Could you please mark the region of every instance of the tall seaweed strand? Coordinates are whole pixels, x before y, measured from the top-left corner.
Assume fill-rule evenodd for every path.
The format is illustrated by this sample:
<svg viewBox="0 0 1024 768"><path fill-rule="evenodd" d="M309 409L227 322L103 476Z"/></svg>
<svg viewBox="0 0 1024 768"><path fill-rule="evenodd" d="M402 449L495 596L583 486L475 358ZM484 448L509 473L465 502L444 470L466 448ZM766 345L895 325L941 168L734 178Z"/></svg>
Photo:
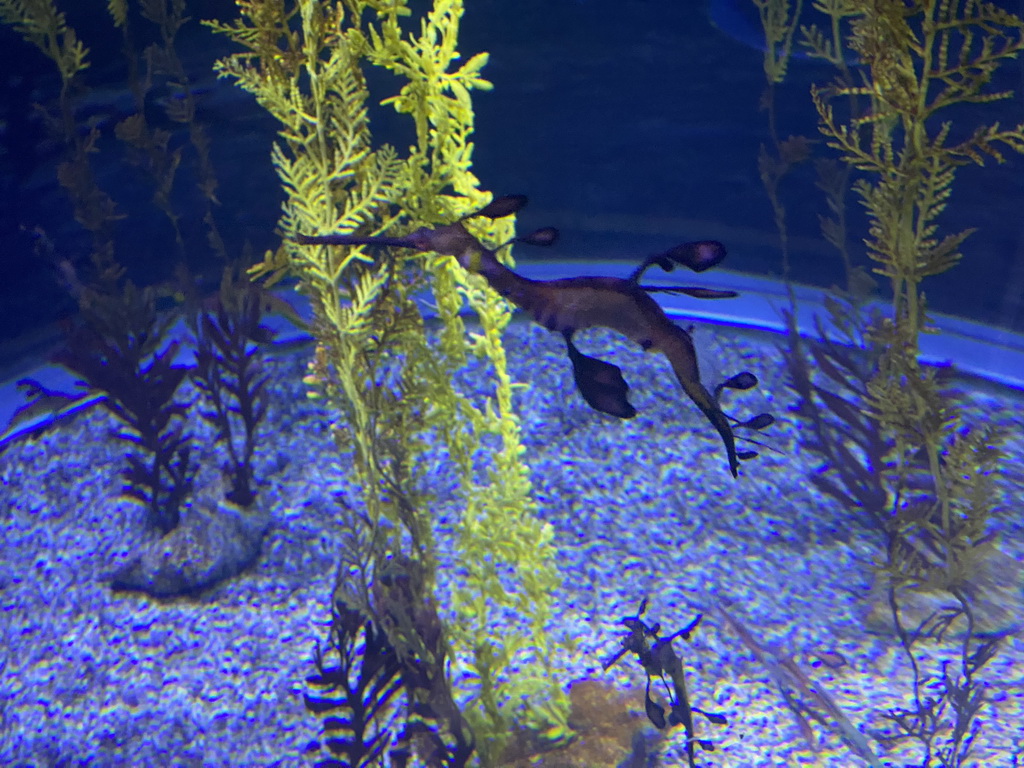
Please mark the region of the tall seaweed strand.
<svg viewBox="0 0 1024 768"><path fill-rule="evenodd" d="M873 511L887 543L880 575L886 582L893 625L913 670L913 705L887 715L897 728L896 739L914 738L922 748L922 765L962 766L970 759L981 722L975 717L987 701L978 673L997 652L998 642L977 640L976 585L971 581L992 549L989 529L993 476L998 469L1003 432L991 424L971 424L935 369L919 362L919 336L929 328L922 282L955 266L971 229L940 237L938 221L950 198L958 166L1003 160L1004 152L1024 152L1024 126L983 125L966 134L943 115L950 106L1008 99L1010 92L991 92L987 87L998 66L1024 49L1024 21L989 3L950 0L849 2L831 0L814 5L829 16L833 31L842 19L850 20L849 48L863 66L860 81L843 74L827 87L812 87L812 98L826 142L859 177L853 185L869 217L867 248L876 274L888 279L892 293L890 314L865 316L856 328L855 304L829 306L833 321L861 346L866 355L849 354L829 340L812 351L831 383L843 392L842 397L810 384L801 392L802 408L818 411L811 399L820 396L833 417L845 422L869 421L870 432L883 438L881 444L857 442L869 464L864 468L823 419L816 420L817 447L844 472L838 484L824 484L825 491ZM915 647L923 641L943 639L960 631L960 670L944 665L937 682L942 696L928 693L937 680L922 670ZM905 597L911 589L946 592L954 605L908 627L903 612ZM844 60L835 41L813 26L804 29L804 45L816 56L837 63ZM841 118L834 102L841 97L845 104ZM824 230L831 242L838 230Z"/></svg>
<svg viewBox="0 0 1024 768"><path fill-rule="evenodd" d="M863 5L863 14L853 20L850 44L869 71L866 84L811 89L822 133L848 164L865 174L854 184L869 216L868 256L875 262L874 272L889 279L892 292L891 315L870 331L881 352L878 368L868 385L868 408L893 443L889 473L895 517L929 532L944 554L937 566L950 586L960 583L973 543L978 543L989 512L986 505L973 503L975 483L988 483L1000 436L992 426L977 428L964 422L953 403L940 389L935 372L919 362L919 336L928 326L921 281L954 267L961 258L960 248L972 230L939 237L937 220L950 198L956 168L970 162L982 164L986 156L1002 161L1004 150L1024 151L1024 123L1008 130L997 124L979 127L966 137L952 137L953 123L935 118L952 104L986 102L1009 97L1009 93L985 93L985 87L1000 61L1024 50L1024 21L986 3L931 1L909 11L903 2L881 0ZM842 123L837 119L831 103L839 95L868 102L867 108ZM926 495L913 491L908 478L917 471L919 455L931 483ZM924 507L935 514L916 514ZM939 578L933 568L928 578Z"/></svg>
<svg viewBox="0 0 1024 768"><path fill-rule="evenodd" d="M219 62L220 71L252 94L283 126L272 156L287 195L280 227L286 240L254 270L272 281L290 272L314 304L317 344L306 383L333 408L336 417L331 429L339 449L350 456L354 485L361 489L361 515L374 530L386 532L386 549L414 558L428 593L436 591L436 553L430 507L428 439L441 436L460 476L464 509L458 528L461 581L449 602L455 617L445 628L464 674L462 693L482 764L495 764L515 718L545 728L553 739L567 734L567 698L555 681L549 663L556 644L546 631L557 581L550 527L535 519L518 423L510 402L516 385L508 375L500 334L510 315L508 304L448 258L430 254L373 252L362 246L298 246L294 235L336 232L401 235L417 227L452 221L483 206L489 198L470 171L473 117L469 91L490 86L479 74L487 55L472 56L455 69L461 1L437 0L413 28L405 1L351 0L340 2L241 0L242 22L215 26L246 49ZM406 157L372 140L366 108L369 92L362 68L368 65L385 68L399 77L399 91L383 102L413 119L417 141ZM454 388L452 374L474 354L490 359L495 394L480 408ZM430 345L414 294L425 287L432 291L441 322L440 343ZM482 446L488 434L501 438L487 484L476 481ZM493 244L509 239L511 221L472 223L476 235ZM515 611L526 620L528 637L500 633L496 618L502 609ZM458 311L467 300L479 317L483 333L468 338ZM520 654L532 648L533 660Z"/></svg>

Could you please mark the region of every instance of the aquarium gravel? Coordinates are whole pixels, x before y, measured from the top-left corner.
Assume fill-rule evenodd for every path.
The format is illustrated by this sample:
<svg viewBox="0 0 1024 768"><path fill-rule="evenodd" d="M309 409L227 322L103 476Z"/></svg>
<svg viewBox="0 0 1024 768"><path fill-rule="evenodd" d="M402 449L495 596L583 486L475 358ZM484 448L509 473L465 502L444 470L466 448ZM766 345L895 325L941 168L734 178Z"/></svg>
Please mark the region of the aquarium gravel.
<svg viewBox="0 0 1024 768"><path fill-rule="evenodd" d="M816 490L806 477L819 470L816 458L801 451L779 350L725 328L699 331L698 340L706 378L752 370L762 381L754 391L726 395L725 409L742 419L767 410L779 419L763 438L774 448L743 464L740 480L730 477L721 441L680 390L663 359L628 348L608 334L589 332L576 337L582 351L621 365L639 415L623 422L591 411L575 392L562 340L534 326L515 324L507 334L511 374L528 385L516 398L539 514L555 527L564 590L557 595L554 634L573 637L577 647L555 659L564 683L594 677L631 692L642 707L643 674L633 659L624 658L605 673L601 666L618 648L623 629L619 622L647 598L647 619L672 632L707 610L691 641L674 643L684 661L692 704L728 717L725 727L699 721L698 736L714 741L715 752L698 751L699 767L864 765L829 727L803 731L765 668L712 609L721 602L778 658L791 658L841 706L888 765L904 765L916 754L909 746L886 752L869 736L885 726L881 713L909 703L909 666L892 638L865 634L861 617L879 545L865 522ZM196 597L165 600L109 590L108 577L146 536L143 511L120 497L121 446L110 437L112 421L97 410L0 456L3 647L0 654L0 764L7 766L299 766L313 763L319 721L305 710L302 697L314 647L325 639L335 567L346 531L339 498L354 492L346 480L346 457L333 449L321 408L303 396L305 350L273 360L273 402L256 461L273 522L256 567ZM997 706L984 709L974 753L982 765L1010 766L1022 750L1024 644L1008 639L984 675ZM1008 445L1007 466L1024 466L1024 405L992 394L976 395L977 416L1017 427ZM1018 475L1001 486L1001 546L1020 561L1024 549ZM436 515L444 584L453 563L447 532L459 510L438 454ZM218 458L202 422L194 421L203 448L201 483L217 483ZM683 734L677 727L662 745L658 765L685 766ZM469 367L458 384L483 399L481 369ZM946 647L929 658L935 669L956 650ZM834 669L820 660L839 654L846 663Z"/></svg>

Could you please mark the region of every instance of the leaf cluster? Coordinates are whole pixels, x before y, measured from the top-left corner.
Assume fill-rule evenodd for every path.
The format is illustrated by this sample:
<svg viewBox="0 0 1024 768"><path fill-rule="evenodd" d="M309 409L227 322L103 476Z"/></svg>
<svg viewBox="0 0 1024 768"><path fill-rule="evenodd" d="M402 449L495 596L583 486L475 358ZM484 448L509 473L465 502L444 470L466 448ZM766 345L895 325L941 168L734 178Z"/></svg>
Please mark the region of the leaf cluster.
<svg viewBox="0 0 1024 768"><path fill-rule="evenodd" d="M844 54L843 36L846 20L860 16L862 12L860 0L815 0L812 7L827 18L829 26L825 31L815 24L801 25L801 46L804 47L810 57L817 58L830 63L841 70L846 70L847 58Z"/></svg>
<svg viewBox="0 0 1024 768"><path fill-rule="evenodd" d="M781 83L785 78L791 54L794 34L797 28L802 6L802 0L798 0L792 5L788 2L779 2L771 0L752 0L758 11L765 36L765 45L764 68L767 81L771 84Z"/></svg>
<svg viewBox="0 0 1024 768"><path fill-rule="evenodd" d="M883 0L864 6L852 20L849 43L867 69L860 84L843 77L830 86L811 89L822 133L848 164L868 175L854 185L870 216L869 256L876 262L875 272L891 279L898 304L906 305L906 334L916 335L925 325L914 294L921 279L947 271L961 259L960 247L971 230L938 237L938 219L949 201L956 168L967 163L983 164L987 158L1002 162L1005 151L1024 152L1024 122L1011 129L995 124L978 126L965 137L940 115L953 105L989 102L1011 97L1011 92L987 90L992 76L1000 64L1024 51L1024 21L992 4L973 0L921 0L908 4L898 0ZM840 119L831 103L840 96L854 103L847 121Z"/></svg>
<svg viewBox="0 0 1024 768"><path fill-rule="evenodd" d="M153 204L164 214L171 226L180 252L186 252L178 214L171 197L178 181L178 172L183 162L194 161L195 185L200 194L208 245L215 254L226 261L228 257L214 213L214 206L220 203L217 197L218 182L210 157L210 140L205 127L196 118L196 100L188 73L177 52L176 39L179 33L191 20L187 13L187 0L138 0L138 13L158 39L139 52L133 44L132 23L124 0L110 0L110 12L116 26L122 30L129 70L128 85L135 99L135 112L115 125L115 135L128 148L126 158L148 177L153 187ZM156 93L163 93L162 112L172 125L188 127L189 144L171 148L172 131L155 125L146 108L147 98ZM193 154L191 159L184 153L190 146Z"/></svg>
<svg viewBox="0 0 1024 768"><path fill-rule="evenodd" d="M0 0L0 23L12 26L22 37L35 46L56 64L66 87L75 76L89 66L87 59L88 50L78 38L75 30L67 25L65 14L57 10L51 0Z"/></svg>
<svg viewBox="0 0 1024 768"><path fill-rule="evenodd" d="M823 234L844 256L850 291L826 302L832 332L818 322L818 343L800 338L793 314L787 315L790 340L787 361L800 412L809 426L805 445L825 459L824 473L811 479L819 489L851 508L865 509L883 537L886 552L877 576L888 587L894 627L914 671L914 707L890 713L901 738L916 738L924 748L924 765L964 766L981 721L975 718L985 698L976 675L996 651L995 643L978 642L972 605L979 586L975 581L992 549L988 526L992 508L992 485L1005 435L991 426L974 424L963 413L961 398L949 388L948 371L920 363L918 337L928 326L922 280L955 267L971 230L943 235L939 221L950 200L957 168L967 163L1002 162L1006 151L1024 151L1024 123L1008 130L995 123L966 130L943 117L949 107L1008 98L1011 94L988 89L995 68L1024 49L1024 21L992 4L973 0L878 0L868 3L822 0L814 6L830 18L831 35L814 26L804 30L804 43L814 56L836 63L841 73L830 86L811 89L821 132L849 169L862 175L853 185L869 215L868 256L892 288L892 312L862 314L864 308L845 249L841 175L830 170L822 188L828 196L831 216L823 221ZM944 665L941 674L927 679L919 672L919 642L942 639L956 621L966 620L958 675ZM903 626L900 610L914 590L952 595L958 607L937 613L912 629ZM851 73L838 43L843 23L850 29L848 44L863 68ZM934 747L943 732L951 735L947 748Z"/></svg>
<svg viewBox="0 0 1024 768"><path fill-rule="evenodd" d="M122 272L113 255L112 228L122 218L113 199L98 185L92 171L92 158L99 151L100 129L95 125L77 125L72 95L79 85L79 75L88 65L85 58L87 50L78 43L73 28L67 27L63 13L58 12L50 0L34 0L25 4L15 2L0 8L0 13L7 13L0 21L10 24L30 42L34 42L57 67L62 77L62 86L55 109L35 104L50 137L64 148L64 156L57 168L57 180L67 193L73 206L75 220L93 236L92 261L97 281L102 282L108 290L114 289ZM36 250L54 250L44 232L37 228ZM75 63L69 65L69 52L59 43L58 39L74 41L70 45L77 51ZM40 31L45 33L46 45L33 36Z"/></svg>

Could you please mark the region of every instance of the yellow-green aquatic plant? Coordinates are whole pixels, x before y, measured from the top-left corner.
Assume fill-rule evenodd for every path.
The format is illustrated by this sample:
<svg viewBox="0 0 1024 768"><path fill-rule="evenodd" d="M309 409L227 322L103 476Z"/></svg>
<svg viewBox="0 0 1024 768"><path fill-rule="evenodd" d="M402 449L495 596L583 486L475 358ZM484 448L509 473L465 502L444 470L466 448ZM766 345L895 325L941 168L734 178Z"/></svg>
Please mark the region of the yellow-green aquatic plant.
<svg viewBox="0 0 1024 768"><path fill-rule="evenodd" d="M853 20L850 45L867 69L864 84L811 90L822 133L847 163L864 174L854 185L869 215L868 257L875 263L874 272L889 279L892 295L890 315L869 330L870 343L879 351L877 369L867 384L866 409L891 445L883 473L891 494L887 561L884 569L894 626L908 655L923 632L942 636L960 618L965 639L959 671L942 673L946 696L937 700L923 695L915 661L914 707L894 713L893 722L903 734L917 738L924 750L924 765L960 766L969 758L977 726L975 716L986 698L976 675L996 652L996 642L971 645L977 626L972 579L988 552L993 477L1004 435L996 425L971 423L941 386L935 372L919 362L919 335L928 329L922 281L953 268L961 258L960 248L972 230L940 236L938 219L951 197L957 167L990 159L1002 161L1004 151L1024 152L1024 123L1011 127L979 125L967 132L945 116L950 107L1009 98L1012 94L987 90L993 73L1001 63L1024 50L1024 21L989 3L933 0L911 4L874 0ZM901 613L906 589L947 592L954 600L952 615L933 617L917 630L906 628ZM953 723L948 746L936 748L937 729L920 726L938 721L948 703ZM860 107L844 121L837 118L830 100L847 95Z"/></svg>
<svg viewBox="0 0 1024 768"><path fill-rule="evenodd" d="M838 473L838 482L822 477L818 487L867 511L885 536L885 556L880 575L886 586L894 628L914 668L914 706L890 714L901 738L917 738L924 750L923 765L961 766L967 760L978 725L974 718L986 698L976 676L997 650L995 641L979 642L973 578L991 551L989 529L993 475L997 470L1003 433L991 424L970 424L935 370L919 361L919 336L929 330L922 283L956 265L969 230L941 236L938 219L951 198L956 171L962 165L1002 159L1005 151L1024 151L1024 123L1010 128L998 124L963 127L971 112L965 105L1010 98L1009 92L989 92L989 82L1000 64L1024 51L1024 21L990 3L954 0L821 0L813 6L827 18L825 25L804 27L802 43L811 55L834 64L841 71L832 85L811 89L821 134L855 176L854 188L866 210L870 228L865 243L876 274L888 279L893 294L887 314L861 314L860 295L846 252L842 175L832 172L821 186L828 195L831 217L824 222L823 234L844 256L849 292L828 305L834 325L858 348L851 352L832 340L809 345L823 376L823 386L813 383L792 322L790 365L801 399L801 412L813 416L811 449L821 451ZM925 638L942 638L957 624L962 637L959 669L942 669L943 697L926 696L914 646ZM903 612L912 590L949 595L951 606L909 629ZM788 0L767 0L776 10L763 18L793 20ZM936 747L948 715L950 740L946 746ZM846 45L861 66L854 73L847 65ZM957 122L947 115L952 106L960 107ZM846 443L852 439L862 456L858 457ZM836 419L844 425L844 434L836 433Z"/></svg>
<svg viewBox="0 0 1024 768"><path fill-rule="evenodd" d="M890 280L892 295L891 314L870 331L881 353L878 368L868 385L868 408L892 443L888 473L895 516L907 527L922 529L941 552L940 560L907 577L914 583L961 584L971 548L982 540L990 509L984 498L1000 437L995 427L971 425L961 417L955 403L942 394L934 371L920 365L918 336L928 328L922 281L954 267L961 258L960 248L972 230L940 236L938 218L949 201L957 167L990 159L1002 160L1003 151L1024 151L1024 123L1009 129L996 124L975 127L967 134L942 117L951 106L1006 99L1012 94L985 92L989 79L999 64L1024 49L1024 21L987 3L941 0L913 3L879 0L861 5L861 14L853 19L850 45L865 66L865 83L811 89L823 136L845 161L863 174L854 185L869 215L868 257L875 263L874 272ZM852 97L860 108L843 121L836 114L831 102L837 97ZM929 478L925 492L909 480L922 472Z"/></svg>
<svg viewBox="0 0 1024 768"><path fill-rule="evenodd" d="M276 277L290 272L314 304L316 345L308 382L331 405L337 417L331 428L339 449L351 456L351 474L362 495L359 507L373 530L386 536L386 549L415 559L431 593L435 589L436 555L432 526L428 439L441 438L459 475L463 508L457 530L460 573L450 602L454 617L446 627L468 701L466 710L483 764L496 762L514 719L544 729L552 739L566 735L567 698L553 679L550 660L558 644L545 633L557 580L551 528L534 518L528 476L501 335L511 316L509 305L448 256L371 252L362 246L299 246L295 236L337 232L402 235L417 227L454 220L488 202L470 170L473 120L470 90L490 87L479 75L487 55L479 53L456 68L459 21L464 8L459 0L437 0L422 18L414 18L406 0L347 0L343 2L240 0L241 22L212 25L246 49L219 62L220 74L233 78L282 124L272 157L287 195L280 226L285 242L255 270ZM369 128L365 66L384 68L399 78L400 90L383 101L413 120L416 142L403 157L389 145L375 144ZM480 408L453 387L453 375L472 356L487 359L493 376L493 393ZM413 294L430 290L440 321L438 343L431 344ZM493 244L508 240L512 224L499 220L473 226L474 234ZM500 632L498 624L510 611L523 618L525 634ZM482 331L468 335L459 314L465 302L476 312ZM484 443L492 447L492 468L481 481L479 464Z"/></svg>

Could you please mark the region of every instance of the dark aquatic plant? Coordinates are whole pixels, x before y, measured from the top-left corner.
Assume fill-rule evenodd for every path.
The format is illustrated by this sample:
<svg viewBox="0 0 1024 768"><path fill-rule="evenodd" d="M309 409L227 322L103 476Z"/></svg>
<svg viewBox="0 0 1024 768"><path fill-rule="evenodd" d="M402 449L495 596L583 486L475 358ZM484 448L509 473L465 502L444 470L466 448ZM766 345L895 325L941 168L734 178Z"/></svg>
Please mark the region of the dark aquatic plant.
<svg viewBox="0 0 1024 768"><path fill-rule="evenodd" d="M803 339L799 336L794 308L782 311L788 330L789 346L781 350L788 374L788 383L798 397L793 410L801 417L803 425L801 445L824 461L819 470L808 478L819 491L835 499L847 510L860 510L876 530L884 532L891 526L890 501L883 472L891 447L874 419L863 411L868 384L876 369L878 352L867 344L860 326L862 319L856 305L841 297L826 299L825 305L830 317L830 329L819 317L815 318L816 339Z"/></svg>
<svg viewBox="0 0 1024 768"><path fill-rule="evenodd" d="M202 396L199 415L215 427L215 442L222 445L228 457L221 469L230 486L224 497L245 508L255 502L257 483L252 465L260 428L268 407L263 351L277 334L262 322L270 312L301 328L303 324L290 305L239 275L239 267L228 267L218 293L201 300L187 281L182 286L188 298L187 316L195 338L195 367L173 363L186 348L167 337L178 313L155 311L155 288L140 290L133 284L84 286L66 262L62 263L81 308L81 317L52 361L80 376L88 391L57 391L31 378L18 381L28 401L15 411L0 442L0 450L20 440L37 436L66 418L101 403L128 428L131 439L149 459L131 458L125 493L146 505L161 531L166 532L176 525L177 513L155 511L182 503L192 482L190 470L175 457L189 450L184 423L192 403L177 402L175 394L189 373ZM178 492L168 484L182 486Z"/></svg>
<svg viewBox="0 0 1024 768"><path fill-rule="evenodd" d="M323 746L333 757L315 763L316 768L368 768L379 763L392 741L397 709L402 694L401 664L385 633L379 629L365 612L335 596L330 633L326 652L316 649L314 657L317 673L306 678L306 682L313 692L304 694L304 702L311 713L323 717Z"/></svg>
<svg viewBox="0 0 1024 768"><path fill-rule="evenodd" d="M339 570L328 650L329 663L318 648L314 657L318 673L306 679L315 693L304 696L308 710L324 717L324 746L333 757L316 763L317 768L364 768L382 763L386 751L389 765L406 768L415 753L420 763L431 768L466 768L475 753L475 739L452 696L448 673L449 645L434 601L429 592L424 567L405 557L385 557L370 553L376 559L372 579L366 569L355 568Z"/></svg>
<svg viewBox="0 0 1024 768"><path fill-rule="evenodd" d="M54 361L75 373L89 389L105 394L102 404L122 425L113 435L130 445L124 474L124 492L147 508L150 524L165 535L178 525L181 508L192 487L190 435L184 426L189 403L178 399L178 389L188 374L189 367L175 363L181 344L167 337L175 315L157 313L153 288L139 289L130 280L113 294L82 287L79 300L83 320L74 328L64 347L55 354Z"/></svg>
<svg viewBox="0 0 1024 768"><path fill-rule="evenodd" d="M215 440L223 445L228 457L222 469L231 486L225 497L241 507L249 507L256 499L256 483L252 464L260 425L267 412L267 376L262 365L261 346L273 341L275 333L262 323L266 295L262 288L246 279L237 277L235 269L226 268L218 293L200 306L190 320L196 339L196 364L192 376L203 397L204 408L200 409L200 415L216 429Z"/></svg>
<svg viewBox="0 0 1024 768"><path fill-rule="evenodd" d="M632 418L637 412L627 398L628 386L618 366L580 353L573 341L574 333L594 326L615 330L639 344L642 349L661 351L670 363L680 385L720 435L726 449L730 473L737 477L739 461L756 457L756 451L737 451L733 425L757 431L768 427L774 419L766 413L742 422L724 414L717 400L724 388L749 389L758 384L755 375L745 371L732 377L710 392L701 380L695 348L689 332L672 322L649 293L670 292L701 298L730 298L736 293L691 286L652 286L639 283L647 268L656 265L669 272L678 264L699 273L720 263L726 254L723 244L713 241L688 242L648 258L627 278L585 276L555 280L537 281L521 276L499 261L496 250L488 249L467 229L462 220L452 224L420 229L405 237L366 236L346 234L296 236L299 244L368 245L405 248L454 256L465 270L483 275L492 289L528 313L534 321L564 336L578 391L593 409L620 418ZM514 214L528 202L523 195L497 197L487 206L465 218L481 217L495 219ZM558 232L549 226L509 242L546 246L555 241Z"/></svg>
<svg viewBox="0 0 1024 768"><path fill-rule="evenodd" d="M894 732L878 736L881 741L891 744L913 739L922 747L921 765L926 768L934 764L947 768L969 765L975 742L983 723L977 716L989 700L986 687L978 677L979 673L997 654L1000 644L999 638L977 642L974 610L966 594L955 588L950 590L957 602L954 608L935 611L914 627L907 627L901 615L895 589L889 588L889 604L897 634L911 664L913 679L913 700L911 706L893 708L883 716L893 724ZM929 675L923 670L915 652L916 646L925 641L942 641L951 628L960 619L968 625L960 643L959 664L943 663L939 675Z"/></svg>
<svg viewBox="0 0 1024 768"><path fill-rule="evenodd" d="M371 591L371 605L378 622L385 630L401 662L407 709L404 726L399 736L400 749L392 752L392 764L399 768L405 768L414 751L423 764L432 768L464 768L473 759L476 739L453 696L449 676L450 645L427 579L427 569L420 563L403 555L377 559Z"/></svg>
<svg viewBox="0 0 1024 768"><path fill-rule="evenodd" d="M682 725L685 731L688 762L691 768L696 766L696 745L707 751L714 751L713 742L696 736L692 713L700 714L715 725L725 725L728 721L723 715L702 710L691 705L687 691L682 661L672 647L672 642L679 637L687 641L702 619L700 614L682 629L666 637L659 637L660 623L649 625L641 619L646 609L647 601L643 598L635 615L623 618L621 622L629 631L623 639L621 648L603 664L606 671L627 653L634 654L647 675L645 694L645 711L652 724L660 730L673 726ZM654 678L660 679L665 689L670 705L667 717L663 707L651 698L651 686Z"/></svg>
<svg viewBox="0 0 1024 768"><path fill-rule="evenodd" d="M812 56L835 64L841 72L831 85L811 89L822 135L846 168L818 164L832 217L823 219L823 234L843 255L848 292L829 303L830 318L841 334L807 346L822 376L811 370L792 313L788 318L791 346L788 361L801 412L810 422L808 447L822 455L833 475L817 478L817 487L845 504L864 509L883 534L885 556L876 578L886 594L893 627L913 670L913 706L889 712L895 731L888 740L917 740L923 749L921 765L951 768L966 764L981 721L976 718L987 698L978 673L997 650L992 640L980 640L978 575L993 552L989 522L993 506L992 484L1005 434L992 425L969 422L941 371L919 360L919 337L929 326L921 283L956 266L971 229L940 236L939 219L951 198L957 168L1024 151L1024 123L1008 128L996 123L963 130L964 106L1010 97L989 87L997 67L1024 51L1024 20L988 2L874 0L866 4L837 0L815 5L827 18L826 25L803 28L803 43ZM846 252L844 197L852 176L852 187L864 204L869 220L867 250L876 274L889 279L892 296L891 313L862 315L864 279L852 267ZM920 666L920 644L952 635L959 630L959 673L946 663L938 675L927 675ZM943 593L953 605L916 621L907 617L915 593ZM773 10L764 23L795 27L788 0L757 0ZM851 50L862 66L856 79L847 71L845 50ZM776 175L761 173L774 204ZM961 108L956 125L947 115L950 106ZM952 735L947 747L936 748L943 731ZM785 245L785 223L777 216Z"/></svg>

